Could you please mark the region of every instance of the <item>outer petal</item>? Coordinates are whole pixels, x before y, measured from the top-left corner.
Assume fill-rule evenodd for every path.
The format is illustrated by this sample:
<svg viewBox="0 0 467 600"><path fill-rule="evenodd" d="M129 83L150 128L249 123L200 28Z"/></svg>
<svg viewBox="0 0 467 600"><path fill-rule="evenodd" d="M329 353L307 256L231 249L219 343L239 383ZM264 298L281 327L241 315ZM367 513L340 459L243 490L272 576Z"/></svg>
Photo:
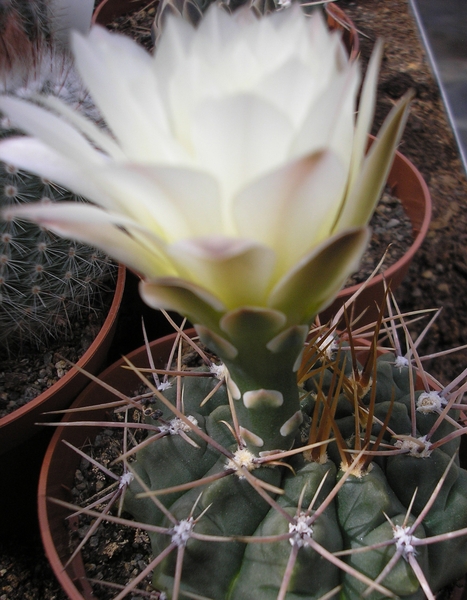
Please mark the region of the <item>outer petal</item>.
<svg viewBox="0 0 467 600"><path fill-rule="evenodd" d="M330 235L336 219L340 212L346 184L346 172L341 162L333 152L319 152L288 164L284 167L263 177L242 191L234 200L233 211L240 236L257 241L276 250L279 262L278 272L284 273L304 255Z"/></svg>
<svg viewBox="0 0 467 600"><path fill-rule="evenodd" d="M253 95L243 94L220 100L205 101L194 116L193 133L193 147L199 163L212 170L221 183L226 198L230 197L247 183L282 163L286 160L288 149L293 133L293 129L288 119L269 103ZM233 225L228 204L225 205L224 233L231 234Z"/></svg>
<svg viewBox="0 0 467 600"><path fill-rule="evenodd" d="M164 25L164 34L160 38L157 45L157 50L154 54L152 68L158 82L162 96L166 101L166 94L168 87L168 83L176 67L187 59L190 53L190 49L195 33L195 28L186 21L169 14Z"/></svg>
<svg viewBox="0 0 467 600"><path fill-rule="evenodd" d="M153 308L158 309L172 310L187 316L193 324L201 323L214 332L220 332L219 321L226 308L217 298L198 286L185 280L177 278L162 278L155 281L141 281L139 287L140 295L147 304Z"/></svg>
<svg viewBox="0 0 467 600"><path fill-rule="evenodd" d="M291 156L302 156L326 148L330 148L337 152L345 163L350 163L350 154L353 142L355 99L356 90L360 80L358 66L355 62L347 71L337 75L323 92L309 107L302 125L298 130L291 149Z"/></svg>
<svg viewBox="0 0 467 600"><path fill-rule="evenodd" d="M175 274L176 272L161 251L161 247L150 233L146 236L131 235L126 231L131 230L132 222L119 216L112 215L94 206L70 202L57 203L24 205L20 207L8 208L1 213L2 217L7 219L18 218L25 218L31 220L63 237L76 240L98 247L115 259L147 277L156 277ZM155 241L150 245L146 242L150 238ZM136 228L135 232L140 233Z"/></svg>
<svg viewBox="0 0 467 600"><path fill-rule="evenodd" d="M86 170L86 165L67 158L49 147L39 140L25 137L7 138L0 145L0 160L26 170L30 172L51 180L58 184L103 206L109 207L112 203L107 194L91 181Z"/></svg>
<svg viewBox="0 0 467 600"><path fill-rule="evenodd" d="M102 154L95 150L79 132L65 121L43 108L29 102L16 98L4 96L0 98L0 110L6 114L19 128L31 135L39 138L46 144L65 157L78 163L91 164L102 164L104 160Z"/></svg>
<svg viewBox="0 0 467 600"><path fill-rule="evenodd" d="M168 247L167 251L180 273L185 274L185 278L204 288L220 299L225 305L229 309L245 305L255 305L264 306L271 279L275 266L276 256L272 250L248 240L216 237L180 241Z"/></svg>
<svg viewBox="0 0 467 600"><path fill-rule="evenodd" d="M358 110L358 114L353 148L352 153L350 185L352 185L360 169L368 143L368 134L370 133L373 120L376 100L378 75L380 64L382 59L383 45L381 40L378 40L371 56L362 89Z"/></svg>
<svg viewBox="0 0 467 600"><path fill-rule="evenodd" d="M320 311L330 304L345 282L346 278L357 268L362 255L366 248L370 234L366 228L361 228L345 232L328 240L312 252L277 284L269 296L268 305L273 308L287 314L290 325L310 322Z"/></svg>
<svg viewBox="0 0 467 600"><path fill-rule="evenodd" d="M187 159L184 154L171 138L169 124L156 79L153 72L151 56L135 42L126 36L111 34L101 27L93 27L87 39L75 32L72 42L77 67L110 128L116 136L128 156L143 161L150 159L168 161Z"/></svg>
<svg viewBox="0 0 467 600"><path fill-rule="evenodd" d="M34 98L42 105L56 112L62 116L93 143L98 148L114 159L119 160L126 159L122 150L111 136L89 119L80 114L75 107L70 106L59 98L54 96Z"/></svg>
<svg viewBox="0 0 467 600"><path fill-rule="evenodd" d="M353 186L348 191L342 212L336 225L336 231L357 226L366 225L370 219L388 176L389 171L394 157L394 152L402 134L408 114L409 105L413 94L409 91L393 109L385 121L377 138L373 144L365 160L361 171Z"/></svg>

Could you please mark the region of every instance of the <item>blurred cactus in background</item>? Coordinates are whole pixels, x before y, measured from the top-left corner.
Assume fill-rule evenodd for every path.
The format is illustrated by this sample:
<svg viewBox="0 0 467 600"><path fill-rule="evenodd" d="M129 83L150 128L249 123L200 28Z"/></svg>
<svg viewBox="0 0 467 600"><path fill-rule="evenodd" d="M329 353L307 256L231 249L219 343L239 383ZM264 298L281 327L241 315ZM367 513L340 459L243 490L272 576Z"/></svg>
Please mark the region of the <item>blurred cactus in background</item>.
<svg viewBox="0 0 467 600"><path fill-rule="evenodd" d="M83 244L62 239L31 223L17 219L0 221L0 349L10 350L29 342L38 343L58 334L69 332L69 323L73 316L100 304L99 295L116 269L104 253ZM32 99L39 94L61 98L77 111L97 122L99 116L73 65L72 59L66 51L54 46L49 25L50 18L47 1L0 0L0 91L13 96ZM0 162L0 208L39 201L45 203L67 200L83 202L81 198L54 183L8 164ZM20 134L10 121L0 113L0 139Z"/></svg>
<svg viewBox="0 0 467 600"><path fill-rule="evenodd" d="M50 21L47 0L0 0L0 69L3 77L13 68L19 69L21 66L28 67L30 62L37 54L38 50L44 48L44 43L51 41Z"/></svg>

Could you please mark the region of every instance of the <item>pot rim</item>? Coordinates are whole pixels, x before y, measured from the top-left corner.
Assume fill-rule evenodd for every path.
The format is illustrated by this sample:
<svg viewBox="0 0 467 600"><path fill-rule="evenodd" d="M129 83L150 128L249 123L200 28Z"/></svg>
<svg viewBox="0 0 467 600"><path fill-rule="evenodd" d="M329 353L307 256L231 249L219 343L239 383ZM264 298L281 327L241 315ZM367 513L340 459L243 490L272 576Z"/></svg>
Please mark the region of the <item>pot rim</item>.
<svg viewBox="0 0 467 600"><path fill-rule="evenodd" d="M65 387L77 384L77 378L80 374L76 369L70 368L66 374L53 385L31 401L0 419L0 455L23 441L35 433L28 435L24 429L31 430L35 424L29 423L30 428L22 421L33 413L36 421L40 416L40 409L46 404L58 393L62 391ZM124 292L126 276L126 268L122 265L118 265L114 296L106 317L97 335L89 347L77 362L77 366L81 368L91 370L91 362L96 361L95 371L99 370L105 357L100 355L104 350L106 354L116 329L118 314ZM6 437L15 438L7 441ZM83 384L79 391L85 386Z"/></svg>
<svg viewBox="0 0 467 600"><path fill-rule="evenodd" d="M80 456L67 447L59 448L62 436L65 432L78 431L79 437L86 438L90 429L96 432L96 428L88 427L71 428L58 425L53 435L45 454L39 478L37 506L40 532L46 555L60 584L71 600L90 600L96 598L88 581L85 576L85 571L81 553L65 569L61 560L55 539L59 535L58 530L65 526L60 522L67 512L49 503L50 489L55 486L50 481L50 474L56 470L61 473L55 478L57 482L56 489L66 497L71 487L61 483L66 480L60 474L65 472L65 461L60 460L68 453L73 455L79 464ZM178 333L173 333L152 341L149 346L153 351L154 360L166 360ZM73 405L87 406L91 405L90 398L97 383L91 382L74 401ZM111 374L118 376L117 370L126 363L121 359L112 364L99 375L99 379L105 379ZM128 354L127 358L133 363L139 354L143 362L147 360L144 352L145 346L141 346ZM83 417L83 413L68 413L63 417L62 422L69 422ZM192 338L197 335L195 330L191 328L183 331ZM74 468L66 471L69 482L73 481ZM106 410L95 411L97 418L104 417ZM123 377L127 378L130 372L121 370ZM115 399L109 394L108 401ZM54 519L48 517L53 514Z"/></svg>

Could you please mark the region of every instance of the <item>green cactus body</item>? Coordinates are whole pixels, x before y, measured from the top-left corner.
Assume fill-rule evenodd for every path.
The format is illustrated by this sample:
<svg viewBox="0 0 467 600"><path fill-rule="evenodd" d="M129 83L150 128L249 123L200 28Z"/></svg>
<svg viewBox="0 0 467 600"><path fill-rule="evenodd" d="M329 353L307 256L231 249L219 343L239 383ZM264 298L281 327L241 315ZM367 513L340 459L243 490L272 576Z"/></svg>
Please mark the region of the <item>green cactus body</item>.
<svg viewBox="0 0 467 600"><path fill-rule="evenodd" d="M291 553L292 545L288 539L272 544L250 544L246 549L239 574L235 581L231 596L232 600L238 600L255 596L272 600L276 599L281 586L282 577ZM298 505L301 496L301 510L305 510L313 499L323 478L327 478L313 507L318 508L334 486L336 471L334 464L330 461L324 465L302 461L298 464L294 464L295 474L288 472L283 479L284 495L278 498L278 504L283 507L292 518L299 512ZM337 586L340 581L339 569L326 560L312 548L305 544L299 550L287 594L287 598L319 598ZM342 535L337 523L335 507L333 502L312 524L313 538L330 552L336 552L343 548ZM289 522L272 507L254 534L258 537L280 535L289 531ZM314 510L309 515L313 516Z"/></svg>
<svg viewBox="0 0 467 600"><path fill-rule="evenodd" d="M195 527L198 534L221 536L253 535L258 526L264 519L268 511L268 504L260 498L247 481L232 475L207 486L196 507L195 517L202 511L211 506ZM245 544L238 542L216 543L190 539L186 547L183 568L184 588L194 593L202 593L208 597L225 598L229 596L229 589L238 572L245 549ZM173 589L174 555L172 554L154 572L154 585L169 590ZM193 489L177 501L171 508L172 515L180 519L186 519L201 491ZM280 485L280 473L278 469L260 468L254 474L261 479L274 485ZM225 461L222 458L208 475L224 470ZM160 552L161 548L153 543L153 549Z"/></svg>
<svg viewBox="0 0 467 600"><path fill-rule="evenodd" d="M404 560L399 560L395 566L388 574L384 581L385 585L399 597L412 600L423 600L425 595L410 565ZM358 554L351 554L349 560L351 565L369 577L375 580L397 551L393 545ZM389 522L385 521L378 526L368 530L368 532L352 540L351 547L355 549L373 545L390 539L394 536L392 526ZM357 600L361 599L366 587L352 577L344 576L343 587L341 598ZM417 554L417 561L422 567L425 573L429 573L428 553L423 546ZM394 525L400 527L404 524L410 526L413 522L413 518L406 521L405 514L392 515L391 521ZM386 597L378 592L373 592L367 597L371 600L381 600ZM426 536L422 526L415 530L415 536L421 539Z"/></svg>
<svg viewBox="0 0 467 600"><path fill-rule="evenodd" d="M409 561L414 557L432 589L437 590L467 570L467 543L464 537L427 545L422 542L427 537L467 527L467 473L454 463L431 509L414 531L410 529L442 476L459 442L451 440L445 448L413 455L401 448L402 453L378 457L361 470L358 465L350 475L343 467L336 443L328 444L328 461L315 461L307 450L278 463L252 466L250 475L273 486L266 491L270 501L260 496L251 484L219 451L192 431L188 434L199 447L192 446L178 435L165 436L138 452L133 468L149 489L161 489L219 475L216 481L158 497L177 522L182 524L191 518L190 533L179 547L164 558L154 570L153 584L170 598L175 580L177 556L183 554L181 589L194 596L219 600L272 600L276 598L315 600L332 591L343 600L357 600L389 563L389 571L367 597L372 600L390 597L384 590L406 600L421 600L426 596ZM362 406L368 406L373 396L375 417L369 439L376 440L393 397L391 418L383 439L393 450L402 444L398 436L427 435L439 413L414 411L417 421L413 429L411 420L409 369L395 365L395 356L387 353L378 360L372 383L362 400ZM235 439L231 408L237 401L229 397L232 388L224 385L201 407L202 402L218 382L213 378L184 378L183 400L185 414L195 416L198 426L228 451L235 452L239 447ZM137 520L166 527L166 533L150 533L154 556L162 555L176 545L178 528L149 499L136 497L143 489L135 479L129 487L125 501L126 507ZM316 399L309 390L320 387L328 393L332 388L331 378L321 370L300 392L304 423L295 431L295 446L303 445L303 436L313 422ZM357 429L348 396L342 390L337 405L336 425L344 437L351 438ZM349 377L348 362L342 356L327 369L342 368ZM260 335L256 343L239 353L259 352L262 344ZM454 431L453 422L444 421L442 436ZM213 336L217 350L226 353L227 346ZM175 404L177 396L175 387L164 394ZM268 446L265 454L256 448L256 461L272 451ZM336 563L330 561L326 553L337 553ZM162 407L163 419L171 418L167 408ZM332 492L343 476L344 481L337 493ZM248 536L263 539L258 543L249 543ZM286 590L282 589L285 571L288 572ZM352 568L367 578L357 579ZM235 418L244 423L241 409ZM248 453L255 446L243 447ZM413 397L417 401L420 395L418 391ZM267 420L267 409L261 417ZM362 548L378 546L362 552Z"/></svg>

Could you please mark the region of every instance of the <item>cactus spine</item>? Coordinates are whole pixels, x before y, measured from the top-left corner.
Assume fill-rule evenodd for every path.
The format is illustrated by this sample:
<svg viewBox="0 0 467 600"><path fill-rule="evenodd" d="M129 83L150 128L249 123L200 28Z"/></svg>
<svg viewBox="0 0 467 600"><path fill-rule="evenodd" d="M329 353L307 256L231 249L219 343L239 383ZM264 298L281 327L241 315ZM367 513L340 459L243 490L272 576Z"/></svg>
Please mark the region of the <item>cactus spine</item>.
<svg viewBox="0 0 467 600"><path fill-rule="evenodd" d="M68 332L70 319L84 311L88 311L100 304L100 295L115 272L115 267L102 252L79 243L64 240L25 220L0 221L0 348L11 350L28 343L44 343L49 337ZM0 53L4 59L0 66L0 92L31 99L36 93L57 96L88 117L98 120L98 114L76 72L69 54L49 43L47 3L38 0L34 2L5 2L0 17L0 40L6 52ZM67 200L84 201L54 183L0 162L0 207L31 202L55 202ZM0 139L19 134L10 122L0 114Z"/></svg>
<svg viewBox="0 0 467 600"><path fill-rule="evenodd" d="M155 526L160 532L149 532L154 556L161 558L154 570L154 587L170 598L178 597L179 589L190 597L237 600L318 599L326 597L357 600L370 588L369 600L393 597L422 600L463 575L467 569L467 539L461 535L467 526L467 472L459 467L457 455L462 428L457 424L457 393L416 390L416 369L390 352L376 358L376 337L363 365L358 362L353 342L333 343L332 352L324 352L321 336L315 335L307 346L298 375L302 423L293 440L294 454L271 450L273 445L250 459L246 441L238 434L238 416L227 384L220 386L215 378L185 377L178 393L176 384L164 393L165 401L154 386L156 418L147 415L146 422L155 428L154 442L136 452L136 461L130 465L135 477L126 491L125 506L137 521ZM177 397L183 399L185 438L160 424L179 420Z"/></svg>

